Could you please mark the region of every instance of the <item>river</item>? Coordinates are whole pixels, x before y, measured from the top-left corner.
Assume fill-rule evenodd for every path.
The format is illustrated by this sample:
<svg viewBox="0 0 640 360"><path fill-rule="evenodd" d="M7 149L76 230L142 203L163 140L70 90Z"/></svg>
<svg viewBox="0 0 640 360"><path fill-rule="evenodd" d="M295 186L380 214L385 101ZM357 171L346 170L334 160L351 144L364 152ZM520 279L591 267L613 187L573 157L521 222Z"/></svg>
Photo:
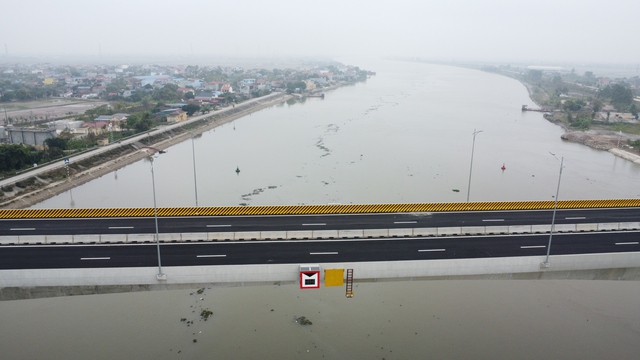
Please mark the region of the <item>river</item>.
<svg viewBox="0 0 640 360"><path fill-rule="evenodd" d="M235 287L215 287L198 294L193 290L179 290L11 301L0 302L0 357L9 359L433 359L636 359L640 350L640 313L638 306L640 283L635 281L521 280L483 280L437 281L358 283L354 287L355 298L346 299L343 287L301 290L295 285L274 285ZM307 317L313 324L304 326L294 322L294 317ZM212 315L206 322L199 316L202 310L212 310Z"/></svg>
<svg viewBox="0 0 640 360"><path fill-rule="evenodd" d="M640 196L640 166L616 157L612 154L561 140L562 129L544 119L540 113L520 111L522 104L534 106L524 86L514 79L470 69L431 64L360 59L357 65L378 72L365 82L328 92L325 99L310 98L303 102L290 102L269 108L210 131L195 139L173 146L155 161L157 203L159 207L195 206L195 182L199 206L276 205L342 203L450 202L466 201L474 130L483 130L476 135L470 196L470 201L550 200L555 196L560 164L559 157L565 157L559 199L634 198ZM149 160L143 160L38 204L34 208L151 207L153 203ZM198 165L194 182L193 158Z"/></svg>

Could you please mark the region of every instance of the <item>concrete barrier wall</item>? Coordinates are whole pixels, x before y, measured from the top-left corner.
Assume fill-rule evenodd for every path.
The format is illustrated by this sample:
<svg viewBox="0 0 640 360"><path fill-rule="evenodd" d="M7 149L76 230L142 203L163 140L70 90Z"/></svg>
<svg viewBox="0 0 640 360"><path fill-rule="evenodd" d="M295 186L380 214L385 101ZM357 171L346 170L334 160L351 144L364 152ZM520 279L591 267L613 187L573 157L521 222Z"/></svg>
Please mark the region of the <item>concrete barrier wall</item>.
<svg viewBox="0 0 640 360"><path fill-rule="evenodd" d="M419 260L415 261L320 263L322 269L333 268L354 269L354 278L358 281L376 279L407 278L426 278L456 276L501 275L507 274L511 277L517 278L519 274L537 274L533 278L545 277L544 273L553 273L552 278L570 278L570 272L579 271L580 277L589 278L589 270L594 271L601 269L632 268L640 268L640 251L631 253L618 253L550 256L550 268L541 268L540 263L545 260L544 256L494 258L450 260ZM194 284L217 284L275 282L296 282L299 278L299 264L282 264L276 265L193 266L189 267L162 267L166 277L165 281L156 280L157 267L140 268L72 269L20 270L0 270L0 288L25 287L80 286L108 286Z"/></svg>
<svg viewBox="0 0 640 360"><path fill-rule="evenodd" d="M476 235L511 234L548 233L552 230L550 225L486 226L423 228L412 228L345 230L268 231L234 232L184 233L159 233L159 241L164 242L230 241L275 240L359 238L390 237L412 237ZM64 244L77 243L81 244L102 243L142 243L155 242L155 234L104 234L102 235L34 235L0 236L0 244L8 245L13 244ZM624 222L622 223L613 223L559 224L555 225L555 232L615 231L634 230L640 230L640 222Z"/></svg>

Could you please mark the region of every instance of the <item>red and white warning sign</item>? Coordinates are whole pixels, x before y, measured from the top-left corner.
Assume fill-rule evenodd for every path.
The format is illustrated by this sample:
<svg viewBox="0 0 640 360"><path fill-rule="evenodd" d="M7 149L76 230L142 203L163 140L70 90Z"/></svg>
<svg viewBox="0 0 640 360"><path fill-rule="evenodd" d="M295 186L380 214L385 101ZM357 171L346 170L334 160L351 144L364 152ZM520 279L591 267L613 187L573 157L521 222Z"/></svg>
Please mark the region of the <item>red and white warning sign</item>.
<svg viewBox="0 0 640 360"><path fill-rule="evenodd" d="M309 264L305 265L300 265L300 289L319 288L320 286L320 269L319 265L315 264Z"/></svg>

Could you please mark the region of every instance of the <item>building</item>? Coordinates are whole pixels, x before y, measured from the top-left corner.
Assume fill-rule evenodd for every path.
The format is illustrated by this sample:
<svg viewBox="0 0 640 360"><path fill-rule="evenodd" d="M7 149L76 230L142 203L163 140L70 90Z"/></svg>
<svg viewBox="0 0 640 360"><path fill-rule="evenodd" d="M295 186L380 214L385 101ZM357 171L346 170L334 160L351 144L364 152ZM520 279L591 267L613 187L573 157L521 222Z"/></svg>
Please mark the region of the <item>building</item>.
<svg viewBox="0 0 640 360"><path fill-rule="evenodd" d="M194 100L198 102L208 102L212 101L215 96L215 94L211 92L201 92L197 94L196 93Z"/></svg>
<svg viewBox="0 0 640 360"><path fill-rule="evenodd" d="M19 144L30 145L39 148L44 148L44 144L45 140L56 137L56 129L50 129L25 128L7 127L7 136L10 144Z"/></svg>
<svg viewBox="0 0 640 360"><path fill-rule="evenodd" d="M187 113L184 111L180 109L174 109L174 110L166 114L166 118L168 123L175 123L183 121L187 119Z"/></svg>

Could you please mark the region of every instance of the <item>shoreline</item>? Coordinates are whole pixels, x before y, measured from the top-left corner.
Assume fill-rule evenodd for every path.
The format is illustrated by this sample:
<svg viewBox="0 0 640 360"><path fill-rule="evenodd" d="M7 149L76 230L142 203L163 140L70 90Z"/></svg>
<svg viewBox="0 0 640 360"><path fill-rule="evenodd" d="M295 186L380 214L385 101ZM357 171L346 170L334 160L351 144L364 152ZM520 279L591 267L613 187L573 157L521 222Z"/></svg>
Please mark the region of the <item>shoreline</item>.
<svg viewBox="0 0 640 360"><path fill-rule="evenodd" d="M562 140L573 142L598 150L602 150L607 151L618 157L640 165L640 154L639 150L633 151L623 149L619 147L620 141L635 140L640 139L640 136L621 132L617 134L615 131L604 129L596 125L591 129L585 131L581 130L573 130L569 128L563 123L559 121L555 121L543 114L543 118L549 122L554 124L562 128L565 132L561 136ZM495 73L497 74L511 78L521 83L528 91L530 101L539 108L543 107L535 101L531 88L532 85L520 79L506 75Z"/></svg>
<svg viewBox="0 0 640 360"><path fill-rule="evenodd" d="M48 184L43 184L29 192L27 188L25 193L7 198L3 195L0 209L24 209L67 191L90 181L122 168L128 165L148 157L148 154L139 151L131 146L131 150L122 155L118 155L112 158L94 162L84 170L72 174L70 178L52 182ZM176 134L174 129L165 129L158 135L154 135L146 146L151 146L162 150L189 139L192 133L197 135L233 121L250 114L289 100L293 96L283 93L278 93L260 102L260 98L251 104L238 104L235 111L231 113L218 114L214 113L192 123L197 124L203 121L203 124L192 129L185 129L190 123L183 124L179 129L180 133ZM129 148L131 145L123 145L113 149ZM34 174L31 178L38 179L40 174ZM91 158L103 158L99 155Z"/></svg>
<svg viewBox="0 0 640 360"><path fill-rule="evenodd" d="M618 157L640 165L640 149L624 149L619 146L621 142L639 140L640 136L628 133L611 131L594 124L592 129L586 131L569 129L564 123L550 119L546 116L543 116L547 121L561 127L565 132L561 136L562 140L574 142L594 149L607 151ZM500 72L496 72L484 70L475 66L467 65L432 62L427 63L451 66L475 70L509 78L517 81L526 88L529 96L529 100L539 108L544 108L534 98L532 88L532 84L528 83L521 79L511 75ZM549 94L545 92L547 98Z"/></svg>

